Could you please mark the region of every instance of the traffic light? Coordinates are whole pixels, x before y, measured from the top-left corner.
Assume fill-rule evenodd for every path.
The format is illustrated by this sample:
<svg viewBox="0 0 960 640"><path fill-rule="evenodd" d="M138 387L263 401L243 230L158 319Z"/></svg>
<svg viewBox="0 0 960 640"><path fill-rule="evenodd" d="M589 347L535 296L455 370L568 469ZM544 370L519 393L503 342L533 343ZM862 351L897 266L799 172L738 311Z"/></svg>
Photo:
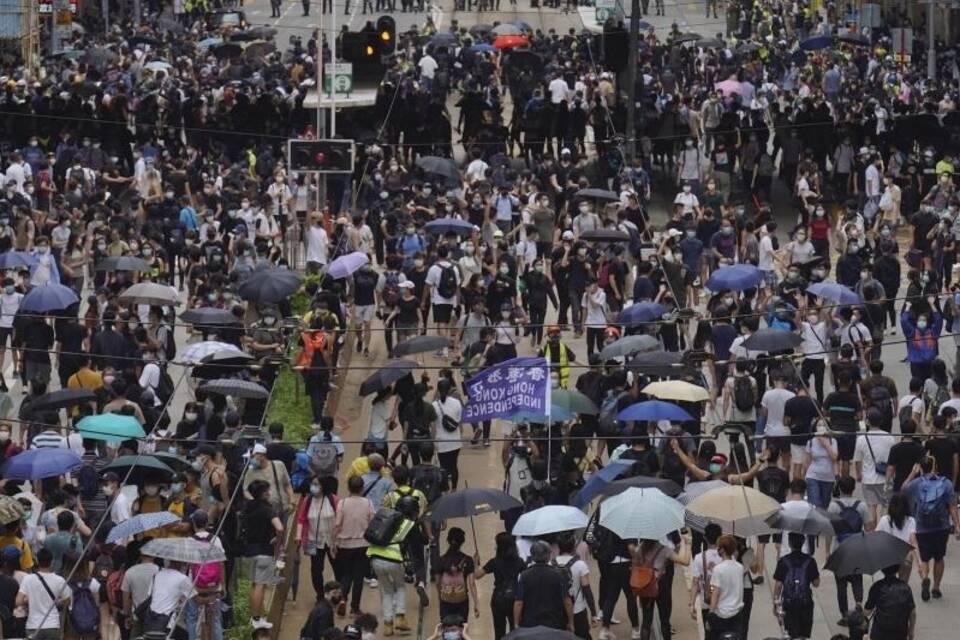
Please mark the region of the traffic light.
<svg viewBox="0 0 960 640"><path fill-rule="evenodd" d="M325 173L352 173L354 166L354 140L288 140L288 147L289 167L295 171Z"/></svg>
<svg viewBox="0 0 960 640"><path fill-rule="evenodd" d="M388 55L393 53L396 48L396 23L393 17L384 15L377 20L376 29L379 46L380 55Z"/></svg>

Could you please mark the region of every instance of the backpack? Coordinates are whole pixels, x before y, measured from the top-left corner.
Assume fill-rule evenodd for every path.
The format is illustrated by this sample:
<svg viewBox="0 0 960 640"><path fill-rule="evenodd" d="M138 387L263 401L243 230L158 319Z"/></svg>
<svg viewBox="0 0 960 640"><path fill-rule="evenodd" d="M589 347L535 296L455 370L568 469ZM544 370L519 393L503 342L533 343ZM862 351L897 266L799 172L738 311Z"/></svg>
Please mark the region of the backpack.
<svg viewBox="0 0 960 640"><path fill-rule="evenodd" d="M460 604L466 602L468 598L466 575L463 571L462 563L458 563L447 567L441 572L438 583L440 601L447 604Z"/></svg>
<svg viewBox="0 0 960 640"><path fill-rule="evenodd" d="M311 473L319 478L330 477L335 477L337 473L337 462L338 454L336 446L333 443L329 433L325 433L321 438L320 442L313 447L313 451L310 455L309 466Z"/></svg>
<svg viewBox="0 0 960 640"><path fill-rule="evenodd" d="M191 577L193 577L195 586L202 589L217 585L222 581L222 563L218 562L206 562L191 566ZM207 537L199 537L194 534L193 538L201 542L211 543L211 538Z"/></svg>
<svg viewBox="0 0 960 640"><path fill-rule="evenodd" d="M541 481L533 481L520 489L521 499L524 508L524 512L529 512L544 506L546 506L546 491L540 485Z"/></svg>
<svg viewBox="0 0 960 640"><path fill-rule="evenodd" d="M449 489L449 480L447 474L443 469L430 465L416 465L411 471L411 487L422 492L426 498L428 505L432 504Z"/></svg>
<svg viewBox="0 0 960 640"><path fill-rule="evenodd" d="M878 599L873 618L873 630L878 635L895 637L904 633L907 627L910 613L914 606L912 592L908 584L897 581L889 584L882 590Z"/></svg>
<svg viewBox="0 0 960 640"><path fill-rule="evenodd" d="M177 350L173 329L166 324L163 324L158 328L163 330L163 334L164 338L163 343L165 357L167 362L174 360L176 356Z"/></svg>
<svg viewBox="0 0 960 640"><path fill-rule="evenodd" d="M903 407L899 409L898 416L898 421L901 428L901 432L903 432L903 426L908 420L912 420L913 413L913 406L914 400L918 398L918 396L911 396L910 401Z"/></svg>
<svg viewBox="0 0 960 640"><path fill-rule="evenodd" d="M381 507L377 511L364 532L364 539L372 545L381 546L386 546L391 544L399 529L404 519L402 514L396 510L385 507Z"/></svg>
<svg viewBox="0 0 960 640"><path fill-rule="evenodd" d="M584 534L584 538L594 558L601 564L610 562L617 556L616 541L615 534L605 527L599 525L598 517L593 517L590 521Z"/></svg>
<svg viewBox="0 0 960 640"><path fill-rule="evenodd" d="M165 407L174 393L175 385L165 365L157 364L160 370L159 381L157 388L154 391L157 397Z"/></svg>
<svg viewBox="0 0 960 640"><path fill-rule="evenodd" d="M786 557L784 561L787 565L787 572L783 582L782 598L785 605L798 606L806 606L813 601L807 574L807 569L813 558L807 557L800 563L795 563Z"/></svg>
<svg viewBox="0 0 960 640"><path fill-rule="evenodd" d="M841 520L834 525L834 528L838 542L842 543L846 539L855 534L863 531L864 524L863 519L858 509L860 502L858 499L851 504L847 505L837 500L833 502L839 507Z"/></svg>
<svg viewBox="0 0 960 640"><path fill-rule="evenodd" d="M453 298L457 292L457 277L454 267L450 266L440 266L441 272L439 281L437 287L437 293L444 298Z"/></svg>
<svg viewBox="0 0 960 640"><path fill-rule="evenodd" d="M69 620L74 630L80 635L94 635L99 633L100 625L100 614L99 607L90 589L90 579L80 583L71 583L72 605L69 612Z"/></svg>
<svg viewBox="0 0 960 640"><path fill-rule="evenodd" d="M401 298L399 283L400 284L399 273L391 271L384 274L384 286L382 292L382 299L384 304L388 307L396 307Z"/></svg>
<svg viewBox="0 0 960 640"><path fill-rule="evenodd" d="M748 375L734 376L734 402L737 409L743 412L749 412L755 408L756 396L753 386L752 378Z"/></svg>
<svg viewBox="0 0 960 640"><path fill-rule="evenodd" d="M921 479L919 494L916 501L916 515L919 523L928 527L939 527L942 519L947 509L945 498L949 490L949 484L944 478L936 477L937 478L925 477Z"/></svg>
<svg viewBox="0 0 960 640"><path fill-rule="evenodd" d="M868 405L879 410L883 415L885 419L892 418L893 410L893 399L887 387L881 384L876 384L870 387L868 397Z"/></svg>
<svg viewBox="0 0 960 640"><path fill-rule="evenodd" d="M80 469L78 473L78 487L80 496L84 500L93 500L96 496L100 489L100 482L99 475L92 463L85 463Z"/></svg>
<svg viewBox="0 0 960 640"><path fill-rule="evenodd" d="M950 399L950 392L947 385L941 385L937 384L936 389L931 400L927 404L927 408L928 416L932 417L938 414L942 405Z"/></svg>
<svg viewBox="0 0 960 640"><path fill-rule="evenodd" d="M579 559L575 552L568 561L561 565L555 559L551 561L552 566L562 575L568 591L574 603L579 595L579 588L575 592L574 587L580 585L574 585L572 574L572 567L577 560Z"/></svg>

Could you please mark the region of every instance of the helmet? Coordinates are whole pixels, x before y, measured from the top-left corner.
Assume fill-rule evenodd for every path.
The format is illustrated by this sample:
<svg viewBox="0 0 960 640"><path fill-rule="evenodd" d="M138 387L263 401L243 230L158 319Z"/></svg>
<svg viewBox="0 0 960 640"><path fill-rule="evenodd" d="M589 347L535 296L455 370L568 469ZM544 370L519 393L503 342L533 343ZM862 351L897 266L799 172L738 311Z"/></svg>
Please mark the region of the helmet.
<svg viewBox="0 0 960 640"><path fill-rule="evenodd" d="M559 335L561 332L560 326L554 324L546 326L546 331L547 335Z"/></svg>
<svg viewBox="0 0 960 640"><path fill-rule="evenodd" d="M420 508L418 499L411 495L407 495L398 499L395 509L409 519L414 519L418 517Z"/></svg>
<svg viewBox="0 0 960 640"><path fill-rule="evenodd" d="M621 333L619 328L614 326L608 326L605 330L605 337L611 337L617 339L620 337Z"/></svg>

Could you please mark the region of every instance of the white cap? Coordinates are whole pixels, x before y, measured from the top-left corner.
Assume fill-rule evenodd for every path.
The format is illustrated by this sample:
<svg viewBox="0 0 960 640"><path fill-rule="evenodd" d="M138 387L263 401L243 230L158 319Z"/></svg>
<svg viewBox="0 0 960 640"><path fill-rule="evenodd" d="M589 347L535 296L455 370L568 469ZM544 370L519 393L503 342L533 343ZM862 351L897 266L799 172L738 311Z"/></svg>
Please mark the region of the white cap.
<svg viewBox="0 0 960 640"><path fill-rule="evenodd" d="M415 288L415 284L411 281L407 280L400 283L399 283L398 287L401 288Z"/></svg>
<svg viewBox="0 0 960 640"><path fill-rule="evenodd" d="M267 454L267 449L264 444L258 443L254 445L252 450L252 454L256 455L257 454Z"/></svg>
<svg viewBox="0 0 960 640"><path fill-rule="evenodd" d="M574 238L574 234L571 230L567 230L563 232L562 236L562 240L573 240Z"/></svg>
<svg viewBox="0 0 960 640"><path fill-rule="evenodd" d="M683 235L683 232L677 229L673 228L671 228L668 232L668 237L675 237Z"/></svg>

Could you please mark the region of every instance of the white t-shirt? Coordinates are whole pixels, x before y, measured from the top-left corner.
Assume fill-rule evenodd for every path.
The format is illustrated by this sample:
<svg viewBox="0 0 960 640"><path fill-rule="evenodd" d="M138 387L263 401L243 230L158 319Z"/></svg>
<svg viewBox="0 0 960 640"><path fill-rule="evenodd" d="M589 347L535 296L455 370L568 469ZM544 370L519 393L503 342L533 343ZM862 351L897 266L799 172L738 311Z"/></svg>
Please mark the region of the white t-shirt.
<svg viewBox="0 0 960 640"><path fill-rule="evenodd" d="M162 403L156 393L160 384L161 374L160 368L158 364L154 362L148 362L143 368L138 383L141 388L145 389L150 388L154 393L154 406L158 406Z"/></svg>
<svg viewBox="0 0 960 640"><path fill-rule="evenodd" d="M811 359L824 360L827 358L827 352L829 347L828 338L827 327L826 323L822 321L812 324L804 320L801 324L801 335L803 339L801 346L801 350L805 358Z"/></svg>
<svg viewBox="0 0 960 640"><path fill-rule="evenodd" d="M46 588L62 602L69 601L71 593L63 577L46 571L38 574L27 574L20 585L19 592L27 596L28 602L28 612L26 624L26 629L57 629L61 626L60 615L55 611L50 611L54 606L54 602ZM41 583L40 574L47 587Z"/></svg>
<svg viewBox="0 0 960 640"><path fill-rule="evenodd" d="M0 294L0 323L0 327L5 328L12 328L15 316L18 310L24 295L18 292L9 295L5 293Z"/></svg>
<svg viewBox="0 0 960 640"><path fill-rule="evenodd" d="M763 271L774 271L774 250L771 236L768 234L763 236L762 236L759 242L759 257L758 268Z"/></svg>
<svg viewBox="0 0 960 640"><path fill-rule="evenodd" d="M551 97L551 103L554 105L559 105L561 101L566 100L570 92L567 82L562 77L557 77L549 83L548 89Z"/></svg>
<svg viewBox="0 0 960 640"><path fill-rule="evenodd" d="M598 287L596 292L592 294L585 292L582 299L582 305L586 310L586 318L585 322L586 326L596 328L601 328L605 327L607 323L606 314L606 296L604 290Z"/></svg>
<svg viewBox="0 0 960 640"><path fill-rule="evenodd" d="M442 260L430 266L425 281L426 284L431 286L431 304L436 304L457 305L457 292L449 298L441 296L438 290L438 287L441 281L442 273L445 268L451 268L456 278L458 291L461 283L458 269L448 260Z"/></svg>
<svg viewBox="0 0 960 640"><path fill-rule="evenodd" d="M765 434L772 436L781 436L790 435L790 430L783 423L785 403L796 395L792 392L785 389L780 389L774 388L765 392L761 400L761 406L767 410L767 417Z"/></svg>
<svg viewBox="0 0 960 640"><path fill-rule="evenodd" d="M692 193L686 193L682 191L675 196L674 204L679 204L683 206L683 212L684 214L693 212L695 207L699 207L699 202L697 196Z"/></svg>
<svg viewBox="0 0 960 640"><path fill-rule="evenodd" d="M582 578L589 577L589 567L586 562L579 558L570 565L569 569L571 576L571 581L570 594L573 601L573 613L576 614L584 611L587 607L586 601L583 593ZM556 556L555 561L559 567L563 567L567 565L574 556L566 554Z"/></svg>
<svg viewBox="0 0 960 640"><path fill-rule="evenodd" d="M960 413L960 398L951 398L942 404L938 413L943 414L945 407L950 407Z"/></svg>
<svg viewBox="0 0 960 640"><path fill-rule="evenodd" d="M896 528L888 514L881 517L876 527L875 531L882 531L894 536L905 542L910 542L911 536L916 534L916 521L914 517L910 516L906 517L902 528Z"/></svg>
<svg viewBox="0 0 960 640"><path fill-rule="evenodd" d="M816 437L807 442L806 449L811 455L811 462L806 471L805 479L829 482L835 481L834 464L828 452ZM835 439L829 438L830 447L836 450L837 444Z"/></svg>
<svg viewBox="0 0 960 640"><path fill-rule="evenodd" d="M701 588L697 595L696 606L699 608L705 608L708 604L703 602L703 595L706 590L705 585L709 584L711 572L715 566L722 562L722 557L716 549L707 549L695 556L691 565L693 580L701 580ZM702 582L706 573L706 583Z"/></svg>
<svg viewBox="0 0 960 640"><path fill-rule="evenodd" d="M418 63L421 74L424 78L433 79L436 71L439 66L435 59L428 55L424 55Z"/></svg>
<svg viewBox="0 0 960 640"><path fill-rule="evenodd" d="M390 417L393 415L393 403L390 397L380 402L373 403L371 407L370 426L368 434L368 438L382 440L388 439L388 429Z"/></svg>
<svg viewBox="0 0 960 640"><path fill-rule="evenodd" d="M309 262L315 262L322 265L326 264L328 260L328 237L326 232L322 226L313 225L307 230L306 247L306 260Z"/></svg>
<svg viewBox="0 0 960 640"><path fill-rule="evenodd" d="M862 481L863 485L874 484L881 484L885 483L885 477L877 473L875 467L877 462L884 462L888 460L890 451L896 442L895 436L879 429L870 429L867 433L869 437L869 443L865 434L857 437L853 461L862 463Z"/></svg>
<svg viewBox="0 0 960 640"><path fill-rule="evenodd" d="M163 615L168 615L174 612L179 604L184 600L192 596L195 592L191 579L183 573L170 569L161 569L153 579L153 589L150 607L151 611Z"/></svg>
<svg viewBox="0 0 960 640"><path fill-rule="evenodd" d="M111 520L114 524L118 524L132 518L131 507L131 503L128 497L119 491L112 503L110 511Z"/></svg>
<svg viewBox="0 0 960 640"><path fill-rule="evenodd" d="M716 565L711 574L710 585L715 589L719 589L720 593L715 613L721 618L728 619L739 613L743 606L743 585L744 567L738 562L728 558Z"/></svg>
<svg viewBox="0 0 960 640"><path fill-rule="evenodd" d="M459 450L462 446L462 432L460 424L462 417L462 404L458 399L449 395L442 403L439 399L434 400L433 407L437 415L436 431L436 453L444 453ZM442 423L444 416L456 422L457 429L451 432L444 428Z"/></svg>
<svg viewBox="0 0 960 640"><path fill-rule="evenodd" d="M923 416L925 412L925 403L921 395L907 394L898 399L897 416L899 412L908 405L912 405L912 413L915 415Z"/></svg>

